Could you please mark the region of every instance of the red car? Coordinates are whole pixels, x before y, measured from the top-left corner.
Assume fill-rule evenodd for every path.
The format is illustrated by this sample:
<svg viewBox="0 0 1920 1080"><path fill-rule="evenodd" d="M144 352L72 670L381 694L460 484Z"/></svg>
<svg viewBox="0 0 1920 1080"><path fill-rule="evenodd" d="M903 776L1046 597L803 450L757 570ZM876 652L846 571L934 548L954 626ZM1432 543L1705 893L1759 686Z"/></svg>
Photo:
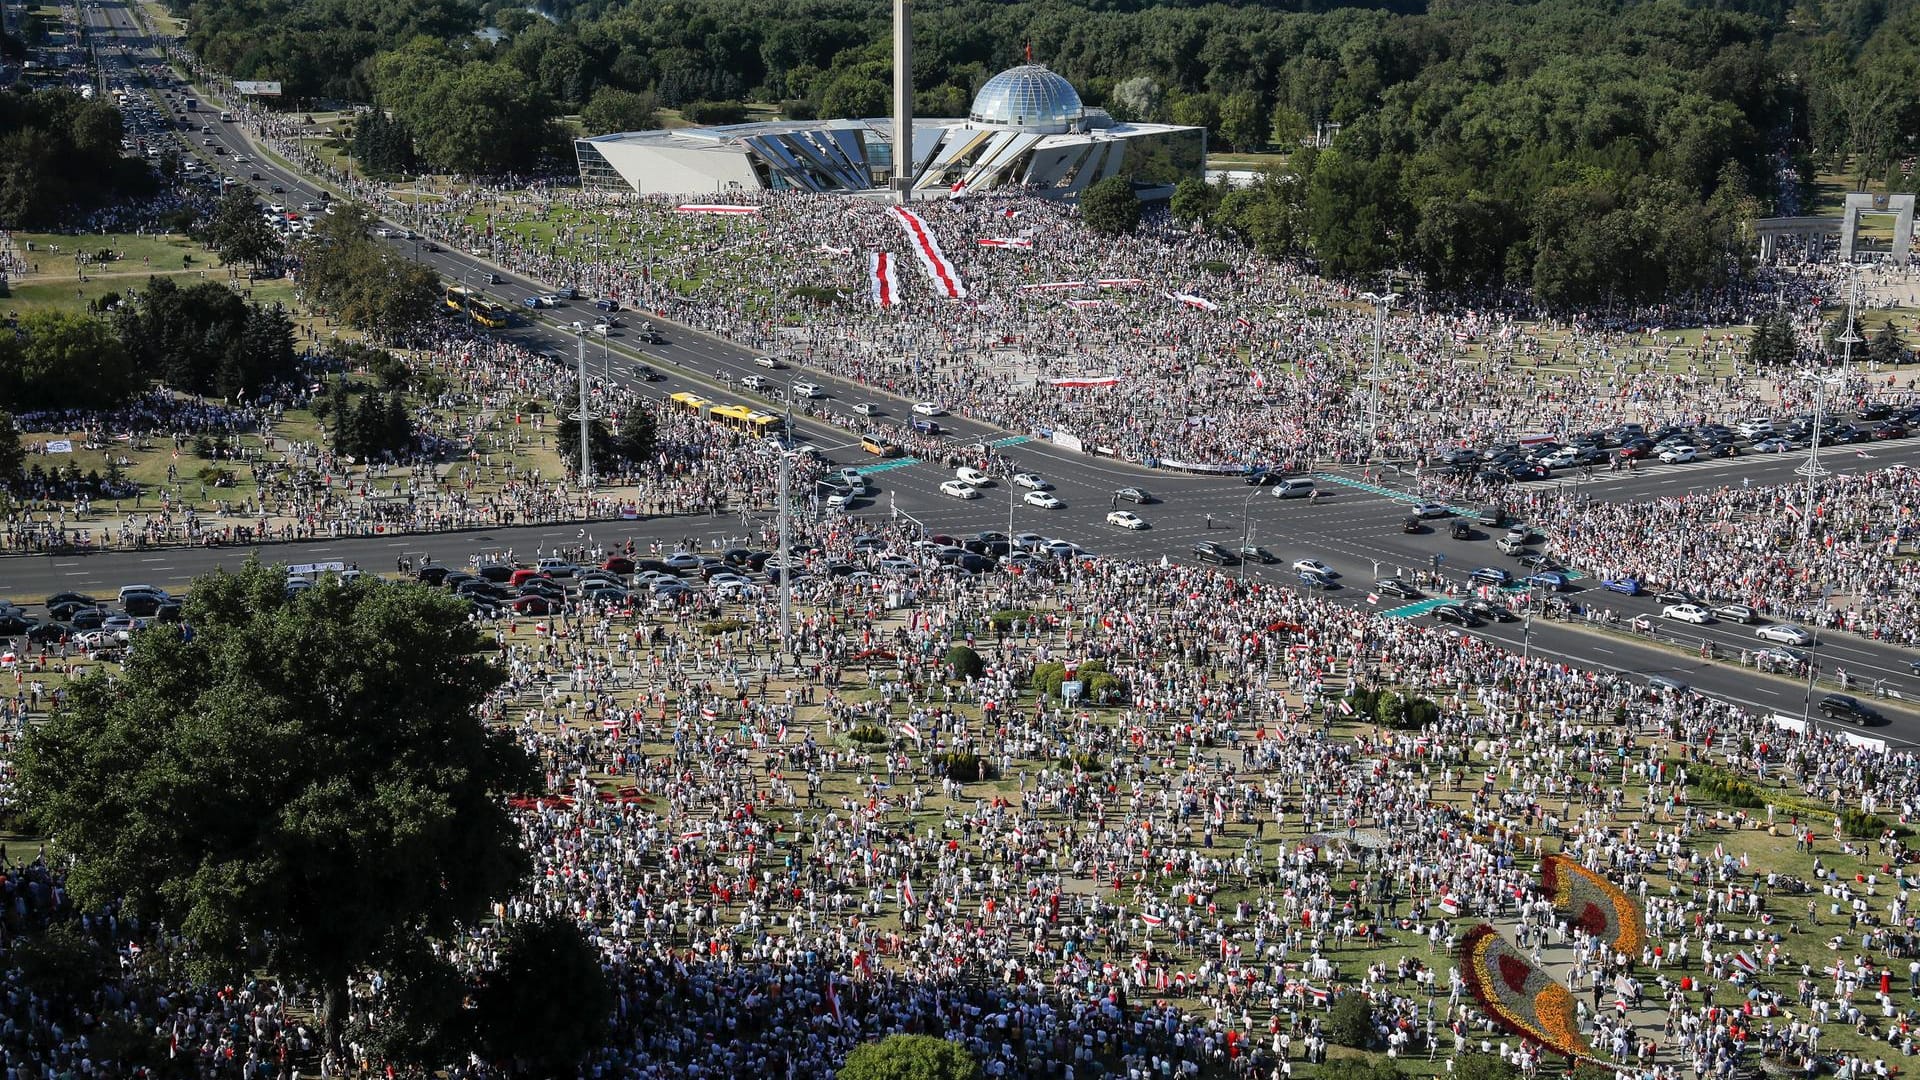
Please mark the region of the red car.
<svg viewBox="0 0 1920 1080"><path fill-rule="evenodd" d="M548 598L536 595L525 595L517 598L512 602L511 607L516 614L523 615L542 616L552 614L557 606Z"/></svg>
<svg viewBox="0 0 1920 1080"><path fill-rule="evenodd" d="M632 559L622 556L616 555L606 558L600 566L600 569L617 574L630 574L634 572L635 565Z"/></svg>

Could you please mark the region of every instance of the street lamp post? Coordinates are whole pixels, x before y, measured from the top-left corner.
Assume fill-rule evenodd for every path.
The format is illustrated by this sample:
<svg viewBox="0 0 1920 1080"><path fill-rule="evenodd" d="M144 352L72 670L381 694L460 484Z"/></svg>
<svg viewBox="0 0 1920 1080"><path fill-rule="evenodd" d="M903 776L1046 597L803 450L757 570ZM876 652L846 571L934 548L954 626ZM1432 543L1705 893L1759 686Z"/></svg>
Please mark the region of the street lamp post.
<svg viewBox="0 0 1920 1080"><path fill-rule="evenodd" d="M1367 378L1371 385L1369 404L1369 425L1367 451L1369 461L1378 454L1379 416L1381 402L1381 391L1385 313L1395 300L1395 295L1390 291L1380 293L1362 293L1360 298L1371 302L1375 305L1374 345L1372 367Z"/></svg>
<svg viewBox="0 0 1920 1080"><path fill-rule="evenodd" d="M1265 489L1256 485L1243 502L1243 530L1242 543L1238 554L1240 561L1239 576L1244 580L1251 544L1250 535L1250 506L1254 498Z"/></svg>

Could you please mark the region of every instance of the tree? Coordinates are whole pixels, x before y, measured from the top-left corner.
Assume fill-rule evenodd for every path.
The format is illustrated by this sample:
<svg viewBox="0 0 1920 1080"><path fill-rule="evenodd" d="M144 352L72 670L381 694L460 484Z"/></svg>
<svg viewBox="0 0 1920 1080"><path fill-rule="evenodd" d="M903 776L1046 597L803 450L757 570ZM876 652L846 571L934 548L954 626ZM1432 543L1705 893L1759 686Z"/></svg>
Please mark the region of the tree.
<svg viewBox="0 0 1920 1080"><path fill-rule="evenodd" d="M622 459L636 464L649 461L654 457L657 437L657 421L652 409L642 404L631 408L619 418L615 451Z"/></svg>
<svg viewBox="0 0 1920 1080"><path fill-rule="evenodd" d="M581 113L582 126L588 135L652 129L659 126L654 95L650 92L635 92L604 85L596 89Z"/></svg>
<svg viewBox="0 0 1920 1080"><path fill-rule="evenodd" d="M1111 177L1091 185L1083 191L1079 199L1082 216L1088 227L1096 232L1112 235L1130 234L1137 228L1141 215L1140 203L1125 178Z"/></svg>
<svg viewBox="0 0 1920 1080"><path fill-rule="evenodd" d="M1262 115L1258 96L1249 90L1240 90L1226 96L1219 104L1219 128L1221 136L1236 150L1247 151L1260 149L1264 145L1269 127L1268 119Z"/></svg>
<svg viewBox="0 0 1920 1080"><path fill-rule="evenodd" d="M1170 200L1169 209L1174 219L1182 224L1205 223L1218 205L1221 197L1221 190L1198 178L1190 177L1178 183Z"/></svg>
<svg viewBox="0 0 1920 1080"><path fill-rule="evenodd" d="M1756 320L1754 334L1749 343L1748 358L1750 363L1761 367L1791 364L1798 358L1797 338L1791 317L1783 313L1762 316Z"/></svg>
<svg viewBox="0 0 1920 1080"><path fill-rule="evenodd" d="M402 956L421 938L444 938L478 919L525 876L529 863L502 795L537 788L539 771L508 735L481 722L477 708L504 677L459 602L412 583L332 582L289 596L283 569L251 561L238 572L217 571L194 581L181 624L135 636L123 677L96 674L73 683L68 700L24 741L17 763L28 820L74 861L68 887L85 907L122 901L127 911L164 922L191 941L200 976L216 981L261 966L321 990L328 1038L337 1042L345 1016L348 977Z"/></svg>
<svg viewBox="0 0 1920 1080"><path fill-rule="evenodd" d="M946 661L953 670L956 677L962 679L978 679L984 672L984 663L978 652L971 647L963 644L956 644L947 651Z"/></svg>
<svg viewBox="0 0 1920 1080"><path fill-rule="evenodd" d="M1348 992L1339 996L1332 1004L1328 1020L1328 1029L1330 1040L1337 1044L1358 1049L1365 1049L1371 1045L1375 1036L1370 1004L1365 996L1356 992Z"/></svg>
<svg viewBox="0 0 1920 1080"><path fill-rule="evenodd" d="M55 408L104 408L122 403L135 392L138 382L129 353L106 322L83 314L43 310L21 318L19 347L0 352L0 405L20 410Z"/></svg>
<svg viewBox="0 0 1920 1080"><path fill-rule="evenodd" d="M577 476L580 470L580 432L578 419L572 419L579 413L577 392L569 394L557 410L555 431L556 447L570 473ZM603 417L597 416L589 422L589 446L596 476L605 475L611 462L618 456L618 447Z"/></svg>
<svg viewBox="0 0 1920 1080"><path fill-rule="evenodd" d="M223 195L216 209L211 235L213 245L223 261L230 263L244 263L257 268L278 257L284 249L284 241L268 223L250 188L236 185Z"/></svg>
<svg viewBox="0 0 1920 1080"><path fill-rule="evenodd" d="M25 466L25 455L18 428L11 413L0 410L0 489L5 489L17 481Z"/></svg>
<svg viewBox="0 0 1920 1080"><path fill-rule="evenodd" d="M576 1064L605 1040L615 1001L598 952L569 919L549 917L516 923L507 929L498 968L487 976L477 996L477 1019L482 1049L492 1060L511 1063L515 1074L539 1077L571 1075Z"/></svg>
<svg viewBox="0 0 1920 1080"><path fill-rule="evenodd" d="M1149 76L1141 75L1123 80L1116 85L1111 96L1110 103L1117 118L1137 122L1152 122L1158 119L1164 106L1164 93L1159 83Z"/></svg>
<svg viewBox="0 0 1920 1080"><path fill-rule="evenodd" d="M920 1035L895 1034L875 1042L865 1043L851 1051L837 1074L837 1080L983 1080L984 1072L978 1062L964 1047L944 1039Z"/></svg>
<svg viewBox="0 0 1920 1080"><path fill-rule="evenodd" d="M1901 336L1889 320L1879 331L1872 335L1867 346L1868 357L1872 362L1891 366L1905 363L1910 357L1910 353Z"/></svg>
<svg viewBox="0 0 1920 1080"><path fill-rule="evenodd" d="M821 114L830 119L861 118L882 116L888 113L892 94L887 84L876 78L855 72L847 72L837 77L827 87L822 96L820 110Z"/></svg>
<svg viewBox="0 0 1920 1080"><path fill-rule="evenodd" d="M1306 118L1297 110L1284 103L1278 103L1274 108L1269 118L1268 140L1274 145L1284 150L1295 149L1311 129Z"/></svg>

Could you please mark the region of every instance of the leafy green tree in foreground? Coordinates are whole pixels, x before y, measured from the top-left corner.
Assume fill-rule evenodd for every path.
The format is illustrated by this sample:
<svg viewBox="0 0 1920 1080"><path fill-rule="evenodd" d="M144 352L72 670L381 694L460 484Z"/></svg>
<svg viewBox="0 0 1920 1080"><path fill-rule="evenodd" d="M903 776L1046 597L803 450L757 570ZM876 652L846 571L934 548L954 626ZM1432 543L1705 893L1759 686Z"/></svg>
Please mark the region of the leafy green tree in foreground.
<svg viewBox="0 0 1920 1080"><path fill-rule="evenodd" d="M507 929L500 964L477 995L481 1049L493 1060L508 1065L515 1075L534 1077L572 1075L572 1067L605 1040L614 1004L613 992L602 967L599 954L570 919L551 917L516 922Z"/></svg>
<svg viewBox="0 0 1920 1080"><path fill-rule="evenodd" d="M849 1053L837 1076L838 1080L983 1080L984 1073L980 1065L964 1047L949 1041L929 1036L896 1034L876 1042L863 1044Z"/></svg>
<svg viewBox="0 0 1920 1080"><path fill-rule="evenodd" d="M1137 228L1141 214L1140 204L1127 180L1120 177L1111 177L1089 186L1081 195L1079 201L1083 218L1088 227L1097 232L1113 235L1130 234Z"/></svg>
<svg viewBox="0 0 1920 1080"><path fill-rule="evenodd" d="M325 1029L332 1040L342 1031L349 975L407 957L419 938L445 937L512 890L529 865L500 794L536 787L538 770L508 736L485 727L475 709L502 678L458 602L416 585L333 581L289 598L282 570L252 562L237 573L216 572L195 581L181 625L157 627L136 637L122 677L94 675L75 683L69 700L29 737L17 761L29 820L76 860L69 886L81 902L93 906L115 898L191 937L203 977L224 977L259 966L323 989Z"/></svg>

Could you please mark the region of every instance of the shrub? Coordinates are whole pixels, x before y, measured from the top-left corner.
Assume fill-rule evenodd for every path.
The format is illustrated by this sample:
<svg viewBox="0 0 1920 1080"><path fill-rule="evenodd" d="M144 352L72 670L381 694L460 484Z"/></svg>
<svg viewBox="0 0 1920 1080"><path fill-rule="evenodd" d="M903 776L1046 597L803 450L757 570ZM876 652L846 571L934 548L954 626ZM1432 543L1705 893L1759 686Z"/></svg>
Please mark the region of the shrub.
<svg viewBox="0 0 1920 1080"><path fill-rule="evenodd" d="M1855 809L1844 811L1841 817L1843 829L1849 836L1865 838L1879 837L1888 830L1887 821L1877 816Z"/></svg>
<svg viewBox="0 0 1920 1080"><path fill-rule="evenodd" d="M1086 700L1093 704L1108 705L1119 703L1126 697L1126 685L1119 677L1103 671L1093 673L1086 681Z"/></svg>
<svg viewBox="0 0 1920 1080"><path fill-rule="evenodd" d="M1004 609L993 613L990 617L991 624L998 630L1004 631L1010 628L1015 622L1027 620L1033 618L1035 613L1027 609Z"/></svg>
<svg viewBox="0 0 1920 1080"><path fill-rule="evenodd" d="M747 624L736 617L705 622L700 625L701 632L708 636L716 636L726 633L739 631L745 629Z"/></svg>
<svg viewBox="0 0 1920 1080"><path fill-rule="evenodd" d="M976 782L985 778L986 767L979 754L967 751L947 751L934 755L933 765L948 778L960 782Z"/></svg>
<svg viewBox="0 0 1920 1080"><path fill-rule="evenodd" d="M833 289L821 286L807 285L795 285L787 291L792 298L807 300L817 305L824 306L834 304L840 300L840 294Z"/></svg>
<svg viewBox="0 0 1920 1080"><path fill-rule="evenodd" d="M687 122L697 125L723 125L740 123L746 116L745 106L737 101L694 101L683 106L681 112Z"/></svg>
<svg viewBox="0 0 1920 1080"><path fill-rule="evenodd" d="M953 645L946 654L946 662L953 670L955 677L963 679L978 679L984 672L984 663L975 649L965 645Z"/></svg>
<svg viewBox="0 0 1920 1080"><path fill-rule="evenodd" d="M1400 728L1406 721L1406 703L1402 696L1392 691L1383 691L1374 694L1373 708L1370 710L1376 723L1386 728ZM1364 715L1361 702L1355 700L1353 704L1356 715Z"/></svg>
<svg viewBox="0 0 1920 1080"><path fill-rule="evenodd" d="M1403 722L1407 728L1418 730L1438 722L1440 718L1440 710L1438 704L1429 698L1415 697L1406 701Z"/></svg>
<svg viewBox="0 0 1920 1080"><path fill-rule="evenodd" d="M1059 662L1045 662L1035 666L1031 679L1031 685L1042 700L1059 697L1061 683L1065 680L1065 665Z"/></svg>
<svg viewBox="0 0 1920 1080"><path fill-rule="evenodd" d="M859 725L849 732L848 737L851 741L866 744L884 744L890 741L885 731L877 725L868 723Z"/></svg>
<svg viewBox="0 0 1920 1080"><path fill-rule="evenodd" d="M1329 1038L1337 1044L1358 1049L1365 1049L1372 1043L1373 1027L1370 1002L1360 993L1344 993L1332 1004L1328 1022Z"/></svg>
<svg viewBox="0 0 1920 1080"><path fill-rule="evenodd" d="M1764 801L1750 782L1728 771L1710 766L1701 765L1689 768L1689 784L1708 796L1733 807L1749 808L1763 805Z"/></svg>

